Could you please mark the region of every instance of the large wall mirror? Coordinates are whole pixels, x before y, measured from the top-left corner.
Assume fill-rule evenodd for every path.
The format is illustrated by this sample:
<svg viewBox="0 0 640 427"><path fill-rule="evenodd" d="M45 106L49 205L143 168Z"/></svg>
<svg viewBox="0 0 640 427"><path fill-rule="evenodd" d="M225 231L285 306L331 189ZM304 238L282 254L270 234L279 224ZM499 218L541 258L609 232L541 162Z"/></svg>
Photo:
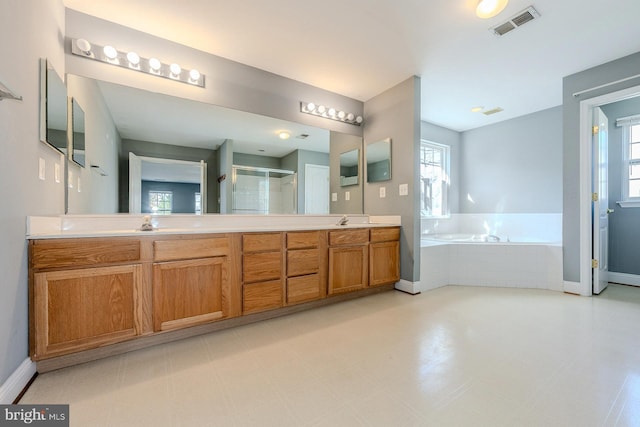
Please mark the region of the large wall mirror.
<svg viewBox="0 0 640 427"><path fill-rule="evenodd" d="M92 181L82 187L93 189L73 196L90 198L100 194L109 194L107 204L102 200L69 204L69 213L78 214L145 212L178 213L168 206L167 197L175 202L180 198L180 213L233 213L233 191L239 187L234 184L233 165L261 169L293 171L294 175L296 197L294 204L296 213L320 213L316 210L307 212L310 206L326 206L327 202L317 203L306 199L317 197L328 201L331 189L326 189L326 194L310 190L319 188L314 182L328 182L327 177L318 177L320 170L329 173L330 154L345 151L337 132L171 96L69 74L67 80L69 94L83 107L85 118L85 160L88 165L98 165L105 174L85 173L82 178ZM172 174L167 176L147 175L143 166L140 171L132 169L130 154L143 159L151 158L187 162L199 165L204 175L198 182ZM283 197L273 192L275 188L288 188L283 177L269 176L270 192L244 188L245 195L251 193L261 197ZM171 185L177 183L199 184L199 189L188 187L188 204L177 189L188 185ZM165 200L160 206L148 200ZM250 180L259 186L266 180ZM273 205L273 201L263 200L262 205ZM323 213L342 213L333 210L329 212L328 205ZM315 172L306 176L311 169Z"/></svg>
<svg viewBox="0 0 640 427"><path fill-rule="evenodd" d="M71 159L77 164L82 167L85 167L85 116L84 111L75 98L71 98L72 129L71 136L72 134L71 143Z"/></svg>
<svg viewBox="0 0 640 427"><path fill-rule="evenodd" d="M59 75L48 60L42 58L40 61L41 90L40 97L40 139L55 149L66 155L68 146L67 137L68 118L67 113L68 106L67 95L67 88Z"/></svg>
<svg viewBox="0 0 640 427"><path fill-rule="evenodd" d="M391 138L386 138L386 139L374 142L367 145L366 150L367 182L379 182L386 181L391 179Z"/></svg>

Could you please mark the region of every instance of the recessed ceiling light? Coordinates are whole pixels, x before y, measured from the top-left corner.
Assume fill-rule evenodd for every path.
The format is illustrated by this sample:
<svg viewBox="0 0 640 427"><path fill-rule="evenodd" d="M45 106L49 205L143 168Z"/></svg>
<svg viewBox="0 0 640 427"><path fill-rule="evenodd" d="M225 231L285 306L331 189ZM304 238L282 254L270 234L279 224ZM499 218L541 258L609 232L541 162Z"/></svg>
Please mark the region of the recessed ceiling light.
<svg viewBox="0 0 640 427"><path fill-rule="evenodd" d="M482 106L478 106L471 108L471 112L475 112L474 113L482 111L484 107Z"/></svg>
<svg viewBox="0 0 640 427"><path fill-rule="evenodd" d="M290 133L286 131L280 131L278 135L280 139L286 140L287 139L290 137Z"/></svg>

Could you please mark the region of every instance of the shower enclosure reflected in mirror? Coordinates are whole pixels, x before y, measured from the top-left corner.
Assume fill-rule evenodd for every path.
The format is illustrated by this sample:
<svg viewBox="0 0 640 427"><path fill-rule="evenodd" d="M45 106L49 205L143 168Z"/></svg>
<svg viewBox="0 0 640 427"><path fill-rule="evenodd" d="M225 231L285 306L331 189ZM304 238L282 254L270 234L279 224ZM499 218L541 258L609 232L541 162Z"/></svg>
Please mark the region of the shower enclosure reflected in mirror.
<svg viewBox="0 0 640 427"><path fill-rule="evenodd" d="M78 103L76 99L71 98L72 129L71 138L71 159L77 164L82 167L85 167L85 117L83 109Z"/></svg>
<svg viewBox="0 0 640 427"><path fill-rule="evenodd" d="M67 135L68 118L67 114L68 106L66 86L49 61L41 58L40 63L40 139L58 151L66 155L68 146Z"/></svg>
<svg viewBox="0 0 640 427"><path fill-rule="evenodd" d="M391 138L386 138L386 139L368 144L366 148L367 182L379 182L386 181L391 179Z"/></svg>
<svg viewBox="0 0 640 427"><path fill-rule="evenodd" d="M295 171L233 165L232 214L297 214L296 179Z"/></svg>
<svg viewBox="0 0 640 427"><path fill-rule="evenodd" d="M358 184L359 168L359 149L355 149L350 151L346 152L340 154L340 184L342 187L356 185Z"/></svg>

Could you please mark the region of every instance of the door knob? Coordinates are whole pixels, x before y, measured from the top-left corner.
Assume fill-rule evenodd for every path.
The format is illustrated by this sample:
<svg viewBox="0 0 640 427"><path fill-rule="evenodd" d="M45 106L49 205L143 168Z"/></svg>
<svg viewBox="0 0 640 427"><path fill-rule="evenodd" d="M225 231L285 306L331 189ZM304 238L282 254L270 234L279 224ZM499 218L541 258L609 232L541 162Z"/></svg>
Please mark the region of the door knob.
<svg viewBox="0 0 640 427"><path fill-rule="evenodd" d="M606 211L607 214L610 214L614 212L614 209L608 208Z"/></svg>

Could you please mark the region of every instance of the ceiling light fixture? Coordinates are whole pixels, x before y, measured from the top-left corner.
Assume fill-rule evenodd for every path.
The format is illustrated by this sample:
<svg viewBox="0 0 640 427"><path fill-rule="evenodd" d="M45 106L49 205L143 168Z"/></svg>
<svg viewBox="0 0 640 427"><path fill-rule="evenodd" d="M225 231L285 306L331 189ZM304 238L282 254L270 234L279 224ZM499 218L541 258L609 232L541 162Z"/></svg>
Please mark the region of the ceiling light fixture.
<svg viewBox="0 0 640 427"><path fill-rule="evenodd" d="M476 14L479 18L486 19L491 18L497 15L504 10L508 3L508 0L480 0L476 8Z"/></svg>
<svg viewBox="0 0 640 427"><path fill-rule="evenodd" d="M280 131L278 135L280 139L286 140L287 139L290 137L290 133L286 131Z"/></svg>
<svg viewBox="0 0 640 427"><path fill-rule="evenodd" d="M471 112L477 113L475 112L480 112L482 111L484 107L482 106L478 106L471 108Z"/></svg>
<svg viewBox="0 0 640 427"><path fill-rule="evenodd" d="M93 44L84 39L72 39L71 48L73 54L98 61L142 72L201 87L205 87L205 76L195 69L185 69L175 63L168 64L162 63L159 59L152 57L147 59L139 56L136 52L131 51L127 52L120 51L111 45L101 46Z"/></svg>
<svg viewBox="0 0 640 427"><path fill-rule="evenodd" d="M300 102L300 112L326 118L354 125L359 126L363 123L363 117L359 115L356 116L354 113L347 113L342 110L338 111L332 107L327 107L323 105L318 106L314 103Z"/></svg>

